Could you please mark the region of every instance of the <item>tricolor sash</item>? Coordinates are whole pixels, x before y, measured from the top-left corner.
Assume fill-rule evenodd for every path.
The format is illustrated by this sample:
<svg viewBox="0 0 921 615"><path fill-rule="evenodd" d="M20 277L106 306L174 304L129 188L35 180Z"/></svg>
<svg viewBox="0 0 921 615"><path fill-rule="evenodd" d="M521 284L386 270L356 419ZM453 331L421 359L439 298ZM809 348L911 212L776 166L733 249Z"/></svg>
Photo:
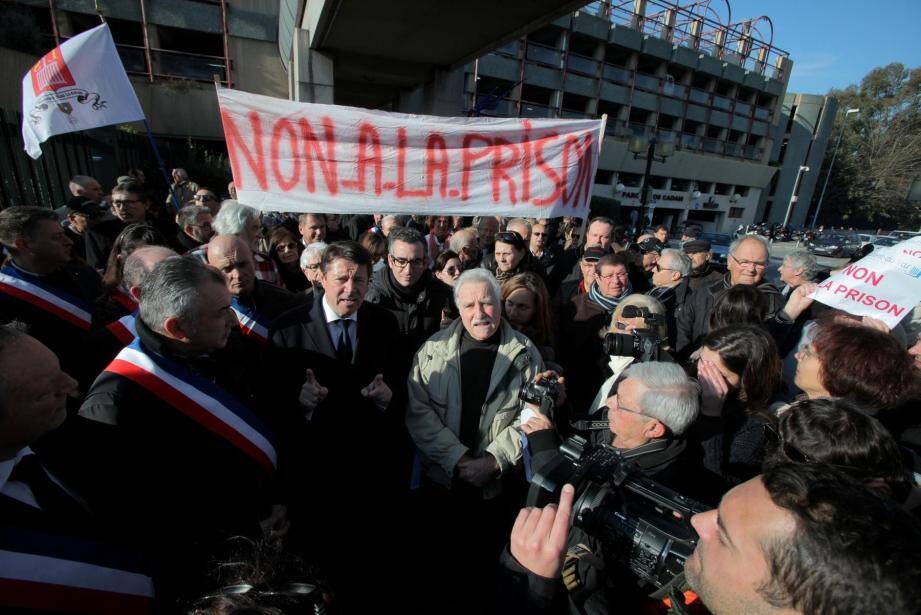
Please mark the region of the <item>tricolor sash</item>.
<svg viewBox="0 0 921 615"><path fill-rule="evenodd" d="M255 308L249 308L240 304L235 297L233 298L231 308L237 316L240 329L246 337L264 345L268 344L269 330L268 323L259 320Z"/></svg>
<svg viewBox="0 0 921 615"><path fill-rule="evenodd" d="M138 312L134 312L119 319L107 325L106 329L119 340L126 345L130 344L137 336L135 320Z"/></svg>
<svg viewBox="0 0 921 615"><path fill-rule="evenodd" d="M153 583L138 555L105 544L30 531L18 528L0 527L0 608L23 608L44 612L53 611L101 614L129 614L150 612L154 593Z"/></svg>
<svg viewBox="0 0 921 615"><path fill-rule="evenodd" d="M150 392L207 430L232 444L271 474L277 467L277 456L271 432L265 424L248 409L216 385L200 377L181 365L161 355L147 351L140 346L140 340L136 339L119 353L105 371L123 376Z"/></svg>
<svg viewBox="0 0 921 615"><path fill-rule="evenodd" d="M0 291L30 304L83 330L90 330L92 321L91 308L86 302L65 292L50 286L39 277L28 274L10 265L9 265L0 269Z"/></svg>
<svg viewBox="0 0 921 615"><path fill-rule="evenodd" d="M116 288L110 293L110 298L130 313L137 310L137 304L131 296Z"/></svg>

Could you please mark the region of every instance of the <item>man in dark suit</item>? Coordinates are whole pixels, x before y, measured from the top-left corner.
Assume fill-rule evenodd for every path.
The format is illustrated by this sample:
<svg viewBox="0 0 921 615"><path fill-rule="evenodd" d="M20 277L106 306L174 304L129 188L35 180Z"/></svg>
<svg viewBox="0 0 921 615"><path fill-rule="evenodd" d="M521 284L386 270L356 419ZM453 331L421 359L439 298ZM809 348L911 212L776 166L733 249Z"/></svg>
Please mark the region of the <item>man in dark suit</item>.
<svg viewBox="0 0 921 615"><path fill-rule="evenodd" d="M132 181L120 183L113 188L111 198L111 210L114 218L99 223L86 232L86 260L88 265L100 271L105 268L112 247L120 232L127 226L131 224L145 222L147 213L148 204L144 196L142 186Z"/></svg>
<svg viewBox="0 0 921 615"><path fill-rule="evenodd" d="M77 382L63 371L53 353L36 339L10 326L0 326L0 371L3 375L3 385L0 389L0 550L4 551L0 563L0 610L6 613L53 611L66 606L72 612L145 612L154 593L151 579L130 563L136 557L102 541L101 530L83 499L33 448L38 440L62 424L66 416L66 399L76 391ZM41 566L35 566L36 556L41 558Z"/></svg>
<svg viewBox="0 0 921 615"><path fill-rule="evenodd" d="M283 396L306 417L301 429L289 433L292 464L290 475L292 530L306 533L292 538L305 541L344 598L361 602L363 596L379 595L366 585L369 576L386 591L386 570L396 547L386 541L403 535L399 530L401 502L409 483L410 451L403 421L406 397L405 384L393 375L399 367L399 328L396 318L387 310L364 301L372 271L371 255L357 243L347 241L332 244L325 250L321 264L323 294L317 296L310 307L297 308L277 319L271 336L275 357L273 374ZM369 501L388 501L388 518L378 518L373 525L355 524L343 511L358 509ZM377 571L375 575L355 575L356 566ZM350 604L359 613L357 603Z"/></svg>
<svg viewBox="0 0 921 615"><path fill-rule="evenodd" d="M275 436L279 429L258 358L243 348L230 296L221 273L190 257L171 257L156 264L141 285L139 311L135 324L137 339L122 350L95 381L74 420L67 426L73 442L83 447L71 462L72 477L109 526L153 557L159 579L158 593L179 594L193 588L198 570L228 536L260 536L260 524L269 525L275 516L273 485L279 457Z"/></svg>
<svg viewBox="0 0 921 615"><path fill-rule="evenodd" d="M84 264L68 264L72 242L67 238L53 210L35 207L9 207L0 214L0 242L11 254L0 271L0 322L20 321L27 325L31 334L55 353L66 371L73 373L80 362L86 337L93 325L92 310L93 301L102 293L99 275Z"/></svg>

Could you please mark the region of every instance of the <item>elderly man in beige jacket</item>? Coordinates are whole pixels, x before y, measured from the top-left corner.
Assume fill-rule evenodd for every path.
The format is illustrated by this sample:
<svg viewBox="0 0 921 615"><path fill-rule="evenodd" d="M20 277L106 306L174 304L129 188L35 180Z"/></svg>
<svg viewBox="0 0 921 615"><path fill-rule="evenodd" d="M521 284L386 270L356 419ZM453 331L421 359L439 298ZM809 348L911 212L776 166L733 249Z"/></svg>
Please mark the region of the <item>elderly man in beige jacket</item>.
<svg viewBox="0 0 921 615"><path fill-rule="evenodd" d="M408 382L407 427L418 451L422 469L419 518L415 523L423 542L417 548L440 555L438 565L422 571L415 585L430 593L419 599L443 602L448 595L457 612L482 612L491 601L485 590L491 586L495 565L511 526L511 511L521 503L516 500L526 485L522 472L516 472L522 458L522 438L517 428L523 415L518 396L522 384L534 381L544 368L541 357L533 343L502 319L500 285L487 269L471 269L462 274L454 287L454 297L461 317L426 341L415 356Z"/></svg>
<svg viewBox="0 0 921 615"><path fill-rule="evenodd" d="M419 452L426 476L439 485L450 487L463 483L483 490L483 497L488 498L498 493L500 476L515 467L521 459L521 441L517 428L520 416L518 393L522 384L533 381L543 369L543 362L537 349L526 336L513 330L501 317L501 296L498 283L488 270L474 269L464 273L455 284L454 295L461 317L425 342L415 357L409 380L409 402L406 419L409 432Z"/></svg>

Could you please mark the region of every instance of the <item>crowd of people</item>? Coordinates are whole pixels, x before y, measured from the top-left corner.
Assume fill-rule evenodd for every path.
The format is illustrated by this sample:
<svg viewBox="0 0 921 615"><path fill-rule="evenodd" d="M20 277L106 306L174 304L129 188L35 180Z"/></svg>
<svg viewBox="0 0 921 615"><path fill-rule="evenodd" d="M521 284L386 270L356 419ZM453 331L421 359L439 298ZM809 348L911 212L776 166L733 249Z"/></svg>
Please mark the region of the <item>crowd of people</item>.
<svg viewBox="0 0 921 615"><path fill-rule="evenodd" d="M147 608L166 613L396 612L665 612L593 535L571 522L576 483L548 507L524 507L533 478L571 435L613 448L648 477L710 509L690 519L699 538L684 568L687 586L712 613L917 613L921 604L921 536L916 479L921 473L921 308L894 328L814 303L809 295L823 274L812 255L793 250L769 280L771 243L758 235L742 235L730 247L726 268L716 263L698 227L633 233L609 217L546 219L260 212L236 200L232 182L223 200L176 168L167 198L149 192L142 171L133 170L106 192L93 177L75 176L66 206L7 207L0 212L0 320L0 520L3 539L0 578L20 583L0 603L15 609L132 612ZM39 574L22 563L32 556L68 563ZM539 402L521 395L530 385L552 392ZM87 603L54 603L61 588Z"/></svg>

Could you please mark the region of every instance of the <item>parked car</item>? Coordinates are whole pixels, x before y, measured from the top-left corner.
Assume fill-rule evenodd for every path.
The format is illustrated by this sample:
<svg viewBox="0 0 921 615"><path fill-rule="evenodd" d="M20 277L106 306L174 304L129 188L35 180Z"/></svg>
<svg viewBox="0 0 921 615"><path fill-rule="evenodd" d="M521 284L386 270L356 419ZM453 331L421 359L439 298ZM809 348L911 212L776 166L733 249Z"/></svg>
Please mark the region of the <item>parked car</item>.
<svg viewBox="0 0 921 615"><path fill-rule="evenodd" d="M894 245L902 240L897 237L891 236L877 236L877 238L873 241L873 245L881 247L888 247Z"/></svg>
<svg viewBox="0 0 921 615"><path fill-rule="evenodd" d="M899 241L903 241L915 236L919 235L919 232L914 231L900 230L895 230L889 235L898 238Z"/></svg>
<svg viewBox="0 0 921 615"><path fill-rule="evenodd" d="M877 235L869 234L858 234L857 237L860 243L861 248L866 245L874 242L878 237Z"/></svg>
<svg viewBox="0 0 921 615"><path fill-rule="evenodd" d="M823 234L816 237L810 242L806 244L807 250L816 255L840 258L846 258L852 256L860 246L859 242L856 236L840 234Z"/></svg>
<svg viewBox="0 0 921 615"><path fill-rule="evenodd" d="M721 264L726 264L729 251L729 247L732 242L732 237L728 234L720 233L702 232L699 239L709 241L711 245L711 252L714 262L718 262Z"/></svg>

